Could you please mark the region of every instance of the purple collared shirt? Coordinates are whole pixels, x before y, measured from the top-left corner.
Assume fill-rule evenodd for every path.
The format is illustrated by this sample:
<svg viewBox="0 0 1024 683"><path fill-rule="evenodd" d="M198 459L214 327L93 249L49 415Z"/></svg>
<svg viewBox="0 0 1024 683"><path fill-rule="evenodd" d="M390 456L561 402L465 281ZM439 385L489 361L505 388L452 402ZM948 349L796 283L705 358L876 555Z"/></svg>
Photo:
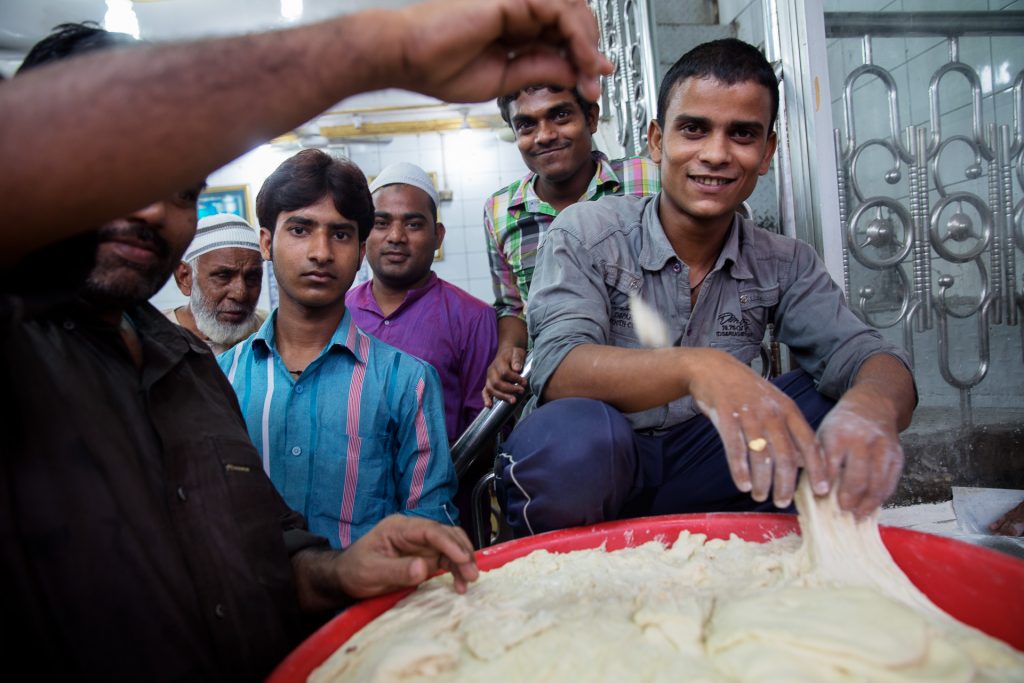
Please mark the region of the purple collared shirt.
<svg viewBox="0 0 1024 683"><path fill-rule="evenodd" d="M443 391L447 436L453 444L483 408L482 390L485 383L487 369L496 352L497 344L497 326L494 308L432 273L424 287L409 290L402 304L388 316L384 316L372 293L372 280L350 290L346 297L346 304L357 326L373 336L432 365L440 376Z"/></svg>

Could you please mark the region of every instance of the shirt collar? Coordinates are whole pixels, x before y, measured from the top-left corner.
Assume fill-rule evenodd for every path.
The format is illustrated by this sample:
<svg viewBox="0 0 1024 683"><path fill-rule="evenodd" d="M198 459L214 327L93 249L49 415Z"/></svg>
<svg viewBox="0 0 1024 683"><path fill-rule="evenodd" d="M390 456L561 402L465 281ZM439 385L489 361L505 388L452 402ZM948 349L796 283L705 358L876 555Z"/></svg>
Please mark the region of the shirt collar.
<svg viewBox="0 0 1024 683"><path fill-rule="evenodd" d="M253 348L260 348L268 354L270 350L275 348L275 324L277 313L277 308L275 308L266 319L255 334L253 340Z"/></svg>
<svg viewBox="0 0 1024 683"><path fill-rule="evenodd" d="M435 272L431 272L427 280L423 286L407 290L403 302L396 311L402 309L423 298L431 290L439 284L439 280Z"/></svg>
<svg viewBox="0 0 1024 683"><path fill-rule="evenodd" d="M734 218L729 234L724 244L714 270L723 269L728 262L732 264L730 272L733 278L740 279L747 279L752 278L753 274L746 263L740 259L740 249L743 242L750 241L748 232L754 225L746 221L737 213Z"/></svg>
<svg viewBox="0 0 1024 683"><path fill-rule="evenodd" d="M190 353L213 356L210 348L203 342L182 328L173 324L160 312L146 301L129 308L126 312L130 322L136 329L142 349L144 362L141 368L141 381L144 388L148 389L161 379L185 356Z"/></svg>
<svg viewBox="0 0 1024 683"><path fill-rule="evenodd" d="M584 195L581 199L585 200L591 198L601 189L608 188L612 191L622 185L620 180L607 156L599 150L593 150L590 155L597 164L597 169ZM509 204L510 209L517 208L531 204L548 204L536 194L534 187L537 174L531 171L524 176L510 199Z"/></svg>
<svg viewBox="0 0 1024 683"><path fill-rule="evenodd" d="M660 192L648 200L644 208L641 219L645 228L642 233L642 241L639 260L642 268L651 271L661 270L672 259L677 257L665 233L658 214L658 209L660 198Z"/></svg>
<svg viewBox="0 0 1024 683"><path fill-rule="evenodd" d="M615 171L613 166L608 158L604 153L595 150L592 154L593 159L597 162L597 170L588 188L586 197L588 198L596 194L599 189L607 189L614 193L622 185L621 180Z"/></svg>
<svg viewBox="0 0 1024 683"><path fill-rule="evenodd" d="M151 337L157 340L160 344L181 354L188 350L203 354L212 354L210 348L194 335L185 333L183 329L177 325L169 326L162 324L168 319L148 302L144 302L130 307L126 312L141 337Z"/></svg>
<svg viewBox="0 0 1024 683"><path fill-rule="evenodd" d="M367 335L354 324L347 306L343 317L325 348L318 357L335 347L346 349L361 363L366 363L366 358L360 350L360 338L369 339ZM275 308L254 336L253 343L253 349L261 349L263 354L269 354L272 350L276 353L275 325L278 309Z"/></svg>
<svg viewBox="0 0 1024 683"><path fill-rule="evenodd" d="M372 293L372 281L368 280L350 290L350 294L346 299L346 303L347 307L353 307L380 316L381 312Z"/></svg>
<svg viewBox="0 0 1024 683"><path fill-rule="evenodd" d="M661 270L672 259L677 257L665 233L658 214L660 192L649 200L642 217L646 229L643 233L640 255L640 265L645 269L651 271ZM717 271L732 263L731 274L735 279L747 279L753 277L749 267L739 259L740 245L749 238L745 232L753 226L736 214L713 270Z"/></svg>
<svg viewBox="0 0 1024 683"><path fill-rule="evenodd" d="M435 272L431 271L426 282L422 287L412 288L406 291L402 303L392 312L391 316L385 316L372 292L372 279L354 290L353 295L348 305L381 318L393 317L427 295L433 289L438 286L440 281Z"/></svg>

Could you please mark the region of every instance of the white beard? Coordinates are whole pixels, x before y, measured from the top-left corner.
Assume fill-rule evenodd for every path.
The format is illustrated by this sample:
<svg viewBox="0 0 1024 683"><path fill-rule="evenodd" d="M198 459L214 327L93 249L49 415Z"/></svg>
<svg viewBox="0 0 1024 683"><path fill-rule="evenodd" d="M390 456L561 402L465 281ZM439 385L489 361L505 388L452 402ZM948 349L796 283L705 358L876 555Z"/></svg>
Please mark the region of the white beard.
<svg viewBox="0 0 1024 683"><path fill-rule="evenodd" d="M196 326L208 339L217 344L225 346L232 346L249 336L255 326L256 312L254 308L244 320L235 324L228 324L220 322L216 317L214 304L206 298L197 282L194 281L190 297L190 309L195 320Z"/></svg>

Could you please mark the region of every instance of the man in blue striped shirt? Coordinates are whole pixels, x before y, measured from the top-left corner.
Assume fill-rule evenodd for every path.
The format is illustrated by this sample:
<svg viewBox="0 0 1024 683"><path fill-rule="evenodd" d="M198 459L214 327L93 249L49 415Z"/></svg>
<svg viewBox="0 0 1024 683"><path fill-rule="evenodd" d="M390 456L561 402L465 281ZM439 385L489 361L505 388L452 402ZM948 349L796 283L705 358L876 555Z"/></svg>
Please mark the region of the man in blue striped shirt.
<svg viewBox="0 0 1024 683"><path fill-rule="evenodd" d="M398 512L456 525L458 514L451 500L458 485L448 448L440 380L430 365L369 336L353 324L344 298L360 266L375 210L364 175L356 165L310 148L283 162L265 182L256 199L262 257L273 262L280 294L279 306L255 334L217 359L236 392L251 437L272 480L290 507L304 514L312 532L328 537L335 548L346 548L388 514Z"/></svg>

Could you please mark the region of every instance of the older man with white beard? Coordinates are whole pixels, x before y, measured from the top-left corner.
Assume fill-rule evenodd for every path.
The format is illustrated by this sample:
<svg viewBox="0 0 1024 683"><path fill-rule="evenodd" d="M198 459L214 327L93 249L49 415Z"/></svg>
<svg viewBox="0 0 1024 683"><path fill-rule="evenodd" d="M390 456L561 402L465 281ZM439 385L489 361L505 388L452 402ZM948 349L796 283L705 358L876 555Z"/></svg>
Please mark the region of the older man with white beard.
<svg viewBox="0 0 1024 683"><path fill-rule="evenodd" d="M256 331L267 317L266 311L256 309L262 287L263 269L257 233L249 223L239 216L231 214L217 214L200 219L196 235L173 274L179 290L190 299L188 304L164 311L167 318L192 332L208 344L216 355L223 352Z"/></svg>

